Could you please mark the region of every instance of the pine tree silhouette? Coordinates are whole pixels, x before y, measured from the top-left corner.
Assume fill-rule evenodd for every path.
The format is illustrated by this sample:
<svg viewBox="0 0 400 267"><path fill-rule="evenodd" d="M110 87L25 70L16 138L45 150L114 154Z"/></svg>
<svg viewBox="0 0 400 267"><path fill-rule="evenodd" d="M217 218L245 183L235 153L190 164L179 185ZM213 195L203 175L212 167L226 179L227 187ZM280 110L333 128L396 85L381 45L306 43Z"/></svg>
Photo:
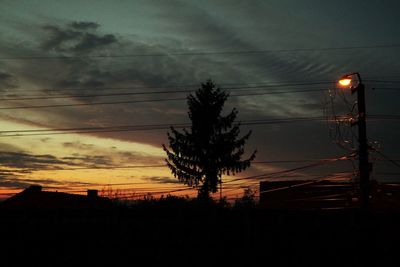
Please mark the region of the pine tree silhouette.
<svg viewBox="0 0 400 267"><path fill-rule="evenodd" d="M188 114L192 124L190 131L183 129L181 133L172 127L170 128L172 133L168 133L170 150L163 144L163 148L167 155L166 161L173 175L186 184L190 186L201 186L198 192L198 198L209 198L209 194L217 191L217 187L223 174L234 174L242 171L249 167L251 162L255 157L256 151L253 152L248 159L243 160L241 159L244 153L244 146L251 134L251 130L244 137L238 138L240 131L239 124L234 122L238 112L235 108L226 116L221 116L224 104L230 94L218 88L210 79L195 92L195 95L190 94L187 101L189 109Z"/></svg>

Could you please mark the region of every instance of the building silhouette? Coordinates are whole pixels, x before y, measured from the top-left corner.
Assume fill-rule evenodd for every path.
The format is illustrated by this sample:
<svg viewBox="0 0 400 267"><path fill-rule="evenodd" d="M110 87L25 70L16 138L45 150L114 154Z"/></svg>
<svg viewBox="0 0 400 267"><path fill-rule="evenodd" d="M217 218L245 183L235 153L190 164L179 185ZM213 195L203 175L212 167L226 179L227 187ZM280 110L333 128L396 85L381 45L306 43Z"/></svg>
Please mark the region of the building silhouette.
<svg viewBox="0 0 400 267"><path fill-rule="evenodd" d="M353 183L347 182L335 182L323 180L289 180L287 181L266 181L260 182L260 205L265 208L288 209L329 209L343 207L349 207L353 205L355 188Z"/></svg>
<svg viewBox="0 0 400 267"><path fill-rule="evenodd" d="M87 195L81 195L58 192L43 191L41 185L31 185L30 187L4 201L1 205L3 208L14 209L60 209L67 210L90 209L107 209L112 207L113 205L112 201L108 198L98 196L98 190L87 190Z"/></svg>
<svg viewBox="0 0 400 267"><path fill-rule="evenodd" d="M352 208L359 207L359 187L357 183L351 182L343 182L324 180L287 180L285 181L264 181L260 182L260 206L272 209L333 209ZM370 197L371 208L381 210L400 210L400 183L379 183L374 180L371 184Z"/></svg>

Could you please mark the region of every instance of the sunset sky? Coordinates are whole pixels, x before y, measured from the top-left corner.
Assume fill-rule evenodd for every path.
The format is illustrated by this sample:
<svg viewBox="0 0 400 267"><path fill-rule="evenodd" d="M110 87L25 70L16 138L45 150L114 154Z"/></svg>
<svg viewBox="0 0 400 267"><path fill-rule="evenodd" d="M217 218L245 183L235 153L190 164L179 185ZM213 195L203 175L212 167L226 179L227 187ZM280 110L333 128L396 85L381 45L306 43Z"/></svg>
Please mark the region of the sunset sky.
<svg viewBox="0 0 400 267"><path fill-rule="evenodd" d="M277 175L267 174L307 165L322 159L332 159L351 154L351 144L345 143L347 150L337 145L338 131L323 118L333 116L332 103L337 115L348 115L356 96L335 87L335 81L344 74L358 71L365 81L367 92L368 139L378 152L371 152L371 159L374 163L373 177L379 181L400 181L399 159L400 137L400 41L398 12L400 5L399 1L319 1L315 0L237 1L103 1L1 0L0 5L0 87L2 98L0 109L0 193L2 197L34 184L41 184L48 189L80 193L88 188L101 189L110 184L113 190L122 189L124 194L171 191L183 188L164 165L165 154L160 145L167 144L168 125L188 123L186 96L209 78L232 94L225 105L225 114L235 107L239 110L238 121L243 121L242 132L254 131L246 147L246 152L259 151L251 168L233 177L223 177L226 182L232 179L266 174L260 179L303 179L323 177L352 178L356 160L327 163L320 167ZM250 186L257 189L258 180L226 183L226 197L236 197L241 187ZM348 127L341 127L341 141L349 141L353 138ZM262 120L253 125L246 125L255 120ZM175 191L186 195L192 191Z"/></svg>

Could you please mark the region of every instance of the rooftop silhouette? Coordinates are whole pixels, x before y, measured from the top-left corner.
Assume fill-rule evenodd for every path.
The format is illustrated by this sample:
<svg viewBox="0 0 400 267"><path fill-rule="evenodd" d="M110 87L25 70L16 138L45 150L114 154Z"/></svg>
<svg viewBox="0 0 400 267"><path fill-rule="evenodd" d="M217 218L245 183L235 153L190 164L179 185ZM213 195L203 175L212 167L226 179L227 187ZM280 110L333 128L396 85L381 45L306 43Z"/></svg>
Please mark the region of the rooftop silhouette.
<svg viewBox="0 0 400 267"><path fill-rule="evenodd" d="M58 192L43 191L41 185L31 185L30 187L6 200L2 204L2 208L17 209L102 209L111 208L113 205L112 201L108 198L98 196L98 190L87 190L87 195L81 195Z"/></svg>

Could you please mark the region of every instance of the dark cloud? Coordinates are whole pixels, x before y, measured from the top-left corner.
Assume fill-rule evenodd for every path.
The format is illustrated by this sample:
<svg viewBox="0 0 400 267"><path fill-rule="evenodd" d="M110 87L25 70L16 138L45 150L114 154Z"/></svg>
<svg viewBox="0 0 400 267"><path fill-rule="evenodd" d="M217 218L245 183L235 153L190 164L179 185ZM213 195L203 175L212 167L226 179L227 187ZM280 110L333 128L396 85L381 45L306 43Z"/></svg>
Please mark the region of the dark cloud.
<svg viewBox="0 0 400 267"><path fill-rule="evenodd" d="M113 165L113 161L110 156L98 155L81 155L77 153L73 155L75 156L63 157L62 159L70 162L74 162L74 164L81 166L91 167L92 166L111 166Z"/></svg>
<svg viewBox="0 0 400 267"><path fill-rule="evenodd" d="M182 184L182 182L177 179L169 177L166 177L155 176L151 177L141 178L149 182L165 184Z"/></svg>
<svg viewBox="0 0 400 267"><path fill-rule="evenodd" d="M103 155L83 155L79 153L74 153L70 156L60 158L65 161L71 164L83 167L104 167L122 166L125 164L158 164L161 160L148 155L143 155L139 153L129 152L117 152L109 153L109 150L107 155L104 155L108 151L103 151ZM94 149L91 153L96 153ZM79 149L78 147L75 148Z"/></svg>
<svg viewBox="0 0 400 267"><path fill-rule="evenodd" d="M132 165L133 164L158 164L160 160L156 157L138 152L119 150L115 148L105 149L100 148L92 144L86 144L78 141L76 142L64 142L63 145L66 148L75 149L76 151L85 152L83 153L74 153L70 156L61 158L63 160L70 161L77 165L89 167L92 166L118 166L126 164Z"/></svg>
<svg viewBox="0 0 400 267"><path fill-rule="evenodd" d="M41 47L44 50L48 50L65 51L66 49L63 45L68 41L72 41L78 39L82 36L82 33L78 31L68 29L66 30L62 29L59 27L55 25L47 25L43 26L43 28L47 33L48 31L49 36L42 42Z"/></svg>
<svg viewBox="0 0 400 267"><path fill-rule="evenodd" d="M35 179L25 178L23 177L32 173L32 172L46 170L57 170L68 169L71 167L76 168L74 167L114 166L112 157L101 155L80 155L79 153L75 153L68 157L58 158L55 156L47 154L43 154L39 155L26 153L21 151L17 148L6 144L0 144L1 149L15 150L19 152L0 151L0 165L3 167L0 170L0 187L17 188L25 188L32 184L40 184L45 185L48 187L59 187L63 185L66 189L70 184L86 184L81 182L65 181L59 181L52 179ZM81 144L71 146L78 149L82 147L82 143ZM122 153L126 156L131 156L134 154L126 153ZM66 143L69 148L71 144Z"/></svg>
<svg viewBox="0 0 400 267"><path fill-rule="evenodd" d="M42 28L48 33L48 37L42 41L41 48L46 51L51 50L62 52L70 52L77 53L94 51L110 45L117 42L117 38L111 34L107 34L103 35L95 32L88 32L95 29L100 25L95 23L87 22L74 22L64 27L56 25L46 25Z"/></svg>
<svg viewBox="0 0 400 267"><path fill-rule="evenodd" d="M100 25L98 23L90 22L73 22L69 24L72 28L79 30L97 29Z"/></svg>
<svg viewBox="0 0 400 267"><path fill-rule="evenodd" d="M22 178L12 179L2 178L0 182L0 186L5 186L6 183L9 186L13 186L24 187L28 186L32 184L39 184L47 186L48 185L61 185L66 183L52 179L36 179L34 180L30 179L26 179Z"/></svg>
<svg viewBox="0 0 400 267"><path fill-rule="evenodd" d="M75 148L81 150L87 150L95 148L93 144L86 144L76 141L78 142L64 142L63 145L64 147L69 148Z"/></svg>
<svg viewBox="0 0 400 267"><path fill-rule="evenodd" d="M32 181L20 181L14 177L9 177L5 176L4 178L0 172L0 187L6 188L19 189L30 187L28 186L36 183Z"/></svg>
<svg viewBox="0 0 400 267"><path fill-rule="evenodd" d="M19 189L27 188L31 185L35 185L39 184L47 188L64 189L69 189L71 185L74 186L89 186L92 184L76 181L60 181L52 179L31 179L20 177L13 175L11 176L0 171L0 188Z"/></svg>
<svg viewBox="0 0 400 267"><path fill-rule="evenodd" d="M0 143L0 151L15 152L20 153L24 151L20 148L14 145L9 144L5 143Z"/></svg>
<svg viewBox="0 0 400 267"><path fill-rule="evenodd" d="M26 153L19 152L15 152L1 151L0 154L0 163L3 167L16 168L35 170L50 169L54 168L59 165L70 165L70 163L63 161L52 155L34 155Z"/></svg>
<svg viewBox="0 0 400 267"><path fill-rule="evenodd" d="M17 80L15 76L11 74L4 71L0 70L0 90L11 90L16 87L17 87Z"/></svg>
<svg viewBox="0 0 400 267"><path fill-rule="evenodd" d="M0 71L0 80L1 82L10 80L12 77L13 76L9 74L4 72Z"/></svg>
<svg viewBox="0 0 400 267"><path fill-rule="evenodd" d="M115 43L117 40L115 36L111 34L109 34L102 36L97 36L93 34L87 33L86 33L78 43L76 43L72 50L76 52L82 52L89 51L95 49Z"/></svg>
<svg viewBox="0 0 400 267"><path fill-rule="evenodd" d="M74 80L68 79L57 81L57 86L63 88L93 88L94 91L96 87L103 87L105 86L105 82L97 79L102 79L99 77L104 77L101 75L97 78L96 79L94 75L91 75L91 78L86 80L82 80L76 79Z"/></svg>
<svg viewBox="0 0 400 267"><path fill-rule="evenodd" d="M40 140L42 143L46 143L51 140L52 140L52 138L46 137L45 138L41 138Z"/></svg>
<svg viewBox="0 0 400 267"><path fill-rule="evenodd" d="M54 156L50 155L36 155L23 152L18 152L0 151L0 164L2 167L0 170L0 187L15 188L25 188L33 184L42 184L48 186L58 186L66 183L67 182L62 182L52 179L36 179L24 178L28 175L35 171L60 169L66 166L72 166L74 163L61 160ZM0 144L2 149L7 148L11 150L19 150L17 149L5 144Z"/></svg>
<svg viewBox="0 0 400 267"><path fill-rule="evenodd" d="M147 58L143 61L133 60L125 61L114 60L100 61L89 58L75 58L67 60L44 62L38 66L34 66L29 62L21 62L19 72L29 83L46 88L83 88L92 90L68 92L72 95L78 94L91 94L106 92L96 89L100 87L158 86L167 87L172 84L192 84L210 77L208 66L212 66L212 60L193 60L193 58L162 57L160 58ZM95 125L145 123L150 121L155 123L169 121L186 121L186 101L174 102L176 103L162 102L119 105L96 106L80 109L55 109L50 113L43 110L32 110L37 114L35 121L37 125L55 127L76 127L76 125L88 126ZM78 30L69 25L65 26L53 25L48 24L45 28L48 35L41 40L42 48L57 50L56 53L64 53L60 50L74 52L74 47L78 47L78 50L93 47L93 51L101 48L101 44L112 42L114 38L109 34L89 33L85 30ZM172 48L161 44L148 44L144 42L119 38L115 41L113 49L110 53L143 54L166 53ZM144 138L144 142L161 144L159 133L157 140L152 139L155 135L142 132L133 135L128 133L117 134L120 139L138 140ZM74 98L75 102L81 103L102 101L106 100L117 101L122 99L117 97L107 98ZM150 96L124 97L124 100L160 98L159 94ZM24 116L17 116L18 112L9 116L18 117L18 120L30 120ZM168 97L183 97L187 94L169 94ZM46 103L60 102L48 100ZM125 116L117 116L122 112ZM32 103L27 101L27 105ZM164 90L160 88L156 90Z"/></svg>
<svg viewBox="0 0 400 267"><path fill-rule="evenodd" d="M122 162L129 164L159 164L161 159L157 157L151 155L138 152L124 151L120 151L116 152L114 157L116 157Z"/></svg>

